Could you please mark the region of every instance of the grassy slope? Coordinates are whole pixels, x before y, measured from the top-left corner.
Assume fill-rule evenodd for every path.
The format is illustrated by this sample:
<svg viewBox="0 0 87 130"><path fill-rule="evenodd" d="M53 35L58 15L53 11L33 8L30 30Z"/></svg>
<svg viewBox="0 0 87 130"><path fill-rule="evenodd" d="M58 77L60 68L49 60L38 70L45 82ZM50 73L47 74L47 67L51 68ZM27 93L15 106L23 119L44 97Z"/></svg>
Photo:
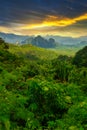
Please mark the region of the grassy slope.
<svg viewBox="0 0 87 130"><path fill-rule="evenodd" d="M67 47L62 47L62 46L55 49L47 49L41 48L34 46L33 46L31 44L19 46L15 45L10 45L10 47L9 51L12 53L19 54L17 55L21 54L20 55L30 59L35 59L33 60L38 59L44 60L42 59L47 60L45 59L49 60L53 59L57 57L59 56L57 55L63 55L74 56L75 54L79 49L80 48L76 48L72 47L73 48Z"/></svg>
<svg viewBox="0 0 87 130"><path fill-rule="evenodd" d="M34 58L38 59L42 59L40 60L46 59L50 59L48 60L56 58L58 56L57 52L53 50L49 50L45 49L30 45L26 45L20 46L10 45L10 47L9 51L13 53L18 54L18 55L21 54L21 56L25 56L25 58L27 54L27 58L32 59L36 59Z"/></svg>
<svg viewBox="0 0 87 130"><path fill-rule="evenodd" d="M80 47L70 47L64 46L60 46L55 49L52 49L59 55L65 55L70 56L74 56L77 51L81 49Z"/></svg>

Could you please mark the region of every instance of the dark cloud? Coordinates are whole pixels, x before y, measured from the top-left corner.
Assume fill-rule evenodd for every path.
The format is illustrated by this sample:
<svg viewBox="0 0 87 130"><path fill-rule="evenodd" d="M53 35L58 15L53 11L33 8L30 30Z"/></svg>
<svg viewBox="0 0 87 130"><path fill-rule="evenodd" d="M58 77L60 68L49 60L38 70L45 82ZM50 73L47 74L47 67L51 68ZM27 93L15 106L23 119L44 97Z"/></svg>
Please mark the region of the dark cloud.
<svg viewBox="0 0 87 130"><path fill-rule="evenodd" d="M65 27L65 29L69 28L70 30L70 28L75 29L83 29L81 28L86 29L87 29L87 20L81 20L83 21L79 21L76 23L67 27Z"/></svg>
<svg viewBox="0 0 87 130"><path fill-rule="evenodd" d="M44 18L48 15L60 15L71 18L71 17L75 17L87 12L87 0L60 0L62 1L58 0L0 0L0 21L4 21L5 23L5 21L10 23L12 22L19 23L34 22L32 21L38 22L43 21Z"/></svg>

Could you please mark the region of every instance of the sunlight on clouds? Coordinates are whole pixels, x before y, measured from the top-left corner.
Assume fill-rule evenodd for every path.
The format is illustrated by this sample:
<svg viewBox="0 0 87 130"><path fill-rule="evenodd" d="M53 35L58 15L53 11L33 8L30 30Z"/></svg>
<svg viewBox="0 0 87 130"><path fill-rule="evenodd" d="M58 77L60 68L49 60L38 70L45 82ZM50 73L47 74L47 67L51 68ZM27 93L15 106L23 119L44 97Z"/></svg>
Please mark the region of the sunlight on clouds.
<svg viewBox="0 0 87 130"><path fill-rule="evenodd" d="M22 29L34 29L48 27L55 26L59 27L63 27L71 25L77 22L82 20L86 20L87 18L87 14L83 14L85 15L82 15L78 17L72 19L68 18L63 18L55 16L52 16L48 15L44 21L40 24L30 24L19 28Z"/></svg>
<svg viewBox="0 0 87 130"><path fill-rule="evenodd" d="M75 21L87 20L85 19L87 19L87 13L85 14L80 16L76 18L75 17Z"/></svg>
<svg viewBox="0 0 87 130"><path fill-rule="evenodd" d="M2 26L0 26L0 32L7 33L13 33L18 35L22 35L20 34L22 33L17 31L20 29L16 28L10 28Z"/></svg>
<svg viewBox="0 0 87 130"><path fill-rule="evenodd" d="M12 31L10 30L9 29L9 28L1 26L0 27L0 32L4 32L9 33Z"/></svg>
<svg viewBox="0 0 87 130"><path fill-rule="evenodd" d="M74 29L70 28L72 29L69 29L71 24L71 26L73 25L74 27L74 24L79 22L80 21L87 20L87 13L85 14L75 18L72 18L72 19L60 16L59 17L57 16L47 15L45 19L44 19L42 23L37 23L21 24L14 24L14 23L9 27L0 26L0 31L3 32L10 33L14 33L20 35L45 35L50 34L51 36L51 34L55 35L68 36L77 37L81 35L83 36L87 34L87 33L86 29L82 29L82 27L80 31L80 28ZM77 30L81 32L83 33L81 33L77 32ZM67 28L68 26L68 30ZM84 31L81 31L82 30Z"/></svg>

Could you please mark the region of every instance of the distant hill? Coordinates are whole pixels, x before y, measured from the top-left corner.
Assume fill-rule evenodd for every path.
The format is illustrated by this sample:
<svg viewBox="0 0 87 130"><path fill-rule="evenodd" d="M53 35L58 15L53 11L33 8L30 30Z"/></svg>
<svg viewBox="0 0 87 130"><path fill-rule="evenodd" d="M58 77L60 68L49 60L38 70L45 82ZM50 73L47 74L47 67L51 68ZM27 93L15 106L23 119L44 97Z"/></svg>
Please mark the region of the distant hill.
<svg viewBox="0 0 87 130"><path fill-rule="evenodd" d="M87 46L87 41L83 41L79 43L79 46Z"/></svg>
<svg viewBox="0 0 87 130"><path fill-rule="evenodd" d="M82 42L83 41L87 41L87 36L82 36L77 38L69 37L64 37L51 35L48 35L44 37L47 39L51 38L55 39L56 43L61 43L63 45L75 45Z"/></svg>
<svg viewBox="0 0 87 130"><path fill-rule="evenodd" d="M49 47L54 48L55 44L54 46L54 41L58 47L59 44L63 46L64 45L68 46L66 45L73 46L71 45L76 46L80 46L81 43L83 47L85 43L86 45L87 40L87 36L82 36L77 38L69 37L64 37L56 35L57 36L51 35L47 35L43 37L41 36L36 36L38 37L32 36L17 35L13 34L5 33L0 32L0 37L4 39L6 42L11 43L16 43L14 44L19 43L23 44L28 43L32 43L34 45L42 47L49 48Z"/></svg>
<svg viewBox="0 0 87 130"><path fill-rule="evenodd" d="M29 38L21 42L22 44L26 43L24 44L30 44L31 43L33 45L38 46L44 48L54 48L56 45L55 40L53 38L49 38L48 40L44 38L39 35L40 36L38 36L34 38Z"/></svg>
<svg viewBox="0 0 87 130"><path fill-rule="evenodd" d="M6 42L11 43L19 43L24 40L28 38L29 36L16 35L14 34L4 33L0 32L0 37L4 39Z"/></svg>
<svg viewBox="0 0 87 130"><path fill-rule="evenodd" d="M69 47L76 47L77 49L77 47L81 48L87 46L87 41L82 41L76 44L67 44L69 45L65 44L60 44L60 46Z"/></svg>

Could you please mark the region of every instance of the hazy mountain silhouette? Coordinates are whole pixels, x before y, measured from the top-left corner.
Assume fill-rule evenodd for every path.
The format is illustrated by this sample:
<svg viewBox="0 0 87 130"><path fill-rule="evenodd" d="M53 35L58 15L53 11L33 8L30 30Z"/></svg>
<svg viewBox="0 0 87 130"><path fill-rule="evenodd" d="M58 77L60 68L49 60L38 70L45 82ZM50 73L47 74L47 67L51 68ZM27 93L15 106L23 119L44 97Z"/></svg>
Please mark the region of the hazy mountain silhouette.
<svg viewBox="0 0 87 130"><path fill-rule="evenodd" d="M19 43L24 40L28 38L29 36L16 35L14 34L4 33L0 32L0 37L4 39L6 42L10 43L14 43L19 42Z"/></svg>
<svg viewBox="0 0 87 130"><path fill-rule="evenodd" d="M72 45L77 46L84 45L82 46L86 45L87 40L87 36L82 36L77 38L67 37L57 36L51 35L47 35L43 37L41 36L33 37L35 36L29 36L17 35L13 34L5 33L0 32L0 37L4 39L6 42L11 43L17 43L17 42L22 44L29 43L30 43L37 46L44 47L46 48L51 47L51 48L55 46L55 42L58 46L59 42L61 45Z"/></svg>
<svg viewBox="0 0 87 130"><path fill-rule="evenodd" d="M55 41L53 38L49 38L48 40L44 38L39 35L40 36L38 36L34 38L29 38L23 41L22 40L22 44L27 43L25 44L30 44L30 43L36 46L38 46L44 48L54 48L56 46Z"/></svg>

